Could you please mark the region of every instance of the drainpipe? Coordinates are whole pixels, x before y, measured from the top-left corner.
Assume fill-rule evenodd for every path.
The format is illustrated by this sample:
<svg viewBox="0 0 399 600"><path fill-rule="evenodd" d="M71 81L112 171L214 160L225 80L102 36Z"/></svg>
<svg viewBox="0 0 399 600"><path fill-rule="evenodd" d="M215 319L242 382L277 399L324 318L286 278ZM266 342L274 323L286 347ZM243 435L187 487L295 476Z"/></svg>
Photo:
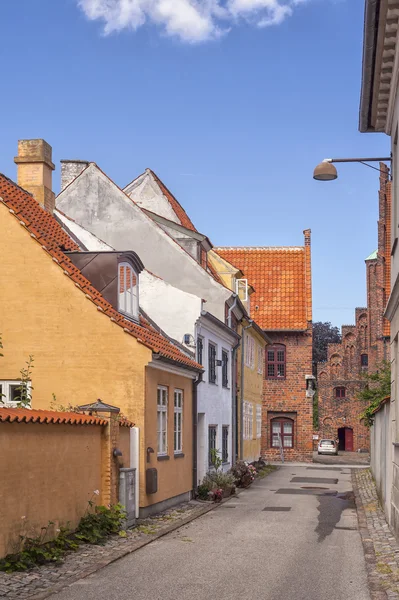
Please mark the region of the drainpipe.
<svg viewBox="0 0 399 600"><path fill-rule="evenodd" d="M252 327L253 320L248 318L249 325L242 328L242 339L241 362L241 384L240 396L241 396L240 415L241 428L240 435L240 459L243 460L243 442L244 438L243 436L244 432L243 427L243 413L244 391L244 361L245 339L245 331Z"/></svg>
<svg viewBox="0 0 399 600"><path fill-rule="evenodd" d="M231 323L232 319L231 320L232 313L237 304L237 298L238 298L237 294L233 294L234 300L234 301L233 305L229 308L228 313L228 327L232 328L231 327Z"/></svg>
<svg viewBox="0 0 399 600"><path fill-rule="evenodd" d="M236 352L239 346L240 342L239 340L236 345L232 349L232 396L231 400L232 414L232 465L234 465L236 461L236 440L238 435L237 410L237 400L236 395L237 387L235 362L236 360ZM232 315L233 311L237 304L237 300L238 298L237 294L233 294L234 300L232 305L228 311L228 327L232 328L231 327L232 323Z"/></svg>
<svg viewBox="0 0 399 600"><path fill-rule="evenodd" d="M198 391L197 389L199 384L202 380L203 374L199 372L197 379L193 380L192 404L193 424L193 491L195 495L198 486L197 479L197 471L198 473L197 463L198 459L197 454L197 441L198 433L197 435L198 413L198 404L197 397Z"/></svg>

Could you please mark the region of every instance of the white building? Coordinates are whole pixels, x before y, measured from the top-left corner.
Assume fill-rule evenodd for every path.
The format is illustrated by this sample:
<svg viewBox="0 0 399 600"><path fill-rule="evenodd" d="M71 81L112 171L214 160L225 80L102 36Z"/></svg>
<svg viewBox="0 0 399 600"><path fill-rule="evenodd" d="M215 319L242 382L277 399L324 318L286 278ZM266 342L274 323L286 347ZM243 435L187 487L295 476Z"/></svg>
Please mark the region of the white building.
<svg viewBox="0 0 399 600"><path fill-rule="evenodd" d="M392 381L390 402L384 403L376 414L371 434L372 468L383 505L389 522L399 535L399 349L398 345L399 327L399 250L398 246L399 224L399 172L398 135L399 113L399 45L398 41L399 7L399 0L366 0L364 31L362 82L359 128L361 132L379 132L387 134L391 139L392 165L392 203L391 230L392 234L391 263L391 290L384 290L388 299L386 316L390 322Z"/></svg>

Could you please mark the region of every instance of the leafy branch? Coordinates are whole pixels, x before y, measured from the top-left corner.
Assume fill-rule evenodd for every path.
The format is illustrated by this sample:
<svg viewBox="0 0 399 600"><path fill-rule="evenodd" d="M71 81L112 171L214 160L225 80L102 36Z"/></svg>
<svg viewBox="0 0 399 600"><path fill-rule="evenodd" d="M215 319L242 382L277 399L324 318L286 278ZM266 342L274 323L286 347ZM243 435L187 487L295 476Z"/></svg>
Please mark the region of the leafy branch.
<svg viewBox="0 0 399 600"><path fill-rule="evenodd" d="M377 370L373 373L366 373L362 375L366 382L366 383L363 389L358 394L357 398L369 404L361 416L365 421L365 426L371 427L374 421L374 411L379 408L383 400L390 396L391 390L391 373L390 362L384 361L379 366Z"/></svg>

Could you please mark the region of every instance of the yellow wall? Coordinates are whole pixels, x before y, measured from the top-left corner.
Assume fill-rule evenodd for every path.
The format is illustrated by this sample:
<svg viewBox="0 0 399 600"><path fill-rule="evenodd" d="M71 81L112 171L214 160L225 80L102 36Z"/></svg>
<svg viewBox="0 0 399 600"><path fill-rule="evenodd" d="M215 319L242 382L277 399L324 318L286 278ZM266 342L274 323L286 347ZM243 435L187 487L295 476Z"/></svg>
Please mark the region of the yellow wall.
<svg viewBox="0 0 399 600"><path fill-rule="evenodd" d="M192 434L193 427L192 422L193 415L192 410L192 380L181 376L154 368L147 367L146 372L146 433L142 443L142 464L141 471L143 479L140 506L147 506L184 493L192 490L193 473ZM167 386L168 390L168 423L167 442L169 460L158 460L157 455L157 385ZM183 389L183 451L184 457L174 457L174 389ZM156 494L146 495L144 479L146 468L156 468L158 472L158 490ZM146 447L153 447L154 453L150 455L150 463L146 461Z"/></svg>
<svg viewBox="0 0 399 600"><path fill-rule="evenodd" d="M244 364L244 389L243 400L252 403L253 407L253 435L251 440L244 439L242 456L243 460L253 461L258 459L261 454L261 437L257 438L256 423L256 406L262 406L263 390L263 375L264 361L262 361L262 373L258 373L258 348L260 344L264 351L266 342L252 327L244 331L255 340L255 353L254 370ZM239 457L241 454L241 430L242 426L241 419L241 356L242 348L241 343L237 353L238 361L238 403L239 409L238 413L239 449ZM242 325L240 323L238 332L242 337L244 334ZM244 322L244 326L248 324Z"/></svg>
<svg viewBox="0 0 399 600"><path fill-rule="evenodd" d="M52 521L56 524L49 531L51 537L59 524L64 525L69 521L71 528L75 528L88 506L88 500L92 499L94 490L101 490L101 444L104 427L99 425L80 425L25 423L6 423L0 423L0 457L1 504L0 519L0 557L7 553L19 550L14 544L20 534L39 535L42 527Z"/></svg>
<svg viewBox="0 0 399 600"><path fill-rule="evenodd" d="M9 212L4 205L0 203L0 247L2 284L0 288L0 332L2 336L4 357L0 357L0 379L16 379L30 354L34 356L34 367L32 373L32 408L49 408L54 392L58 405L78 405L94 402L98 397L105 402L119 407L124 415L139 425L143 425L145 366L151 360L152 352L99 311L96 307L41 247Z"/></svg>

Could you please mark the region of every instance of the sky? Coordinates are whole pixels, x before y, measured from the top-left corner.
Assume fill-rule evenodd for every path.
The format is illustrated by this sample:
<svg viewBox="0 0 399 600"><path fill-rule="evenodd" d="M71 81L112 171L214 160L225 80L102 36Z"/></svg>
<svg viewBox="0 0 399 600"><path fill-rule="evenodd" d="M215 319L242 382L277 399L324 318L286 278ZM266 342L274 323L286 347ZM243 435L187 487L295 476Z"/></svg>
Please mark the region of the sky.
<svg viewBox="0 0 399 600"><path fill-rule="evenodd" d="M2 0L0 58L2 69L2 92L0 96L0 171L16 180L17 139L44 138L53 148L53 188L58 193L60 181L59 159L80 159L94 161L122 188L148 167L154 170L181 203L199 231L207 235L215 246L303 246L303 229L312 228L313 320L331 321L335 325L353 323L355 307L366 305L365 258L377 247L378 173L359 164L339 164L339 178L331 183L313 181L312 170L325 157L389 156L389 138L383 134L362 134L358 132L364 0Z"/></svg>

